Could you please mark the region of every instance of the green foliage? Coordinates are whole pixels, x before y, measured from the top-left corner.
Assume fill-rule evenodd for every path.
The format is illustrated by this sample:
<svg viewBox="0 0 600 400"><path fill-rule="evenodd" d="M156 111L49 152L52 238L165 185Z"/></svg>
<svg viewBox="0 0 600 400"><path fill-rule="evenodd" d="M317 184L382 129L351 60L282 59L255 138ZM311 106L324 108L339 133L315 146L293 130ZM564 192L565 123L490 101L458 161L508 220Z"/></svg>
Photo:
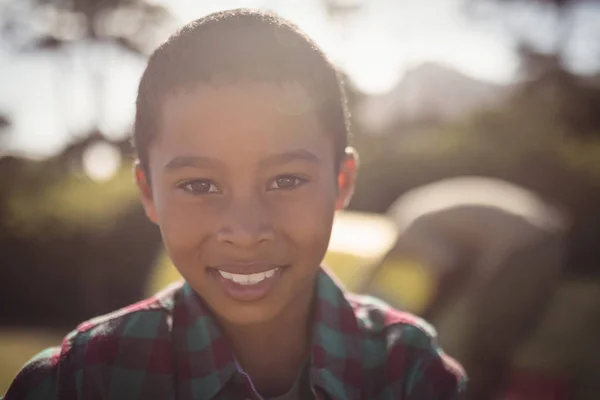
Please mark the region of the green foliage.
<svg viewBox="0 0 600 400"><path fill-rule="evenodd" d="M594 181L600 182L600 140L587 141L571 140L565 140L561 145L555 147L557 156L565 165L579 173L591 176Z"/></svg>
<svg viewBox="0 0 600 400"><path fill-rule="evenodd" d="M111 179L104 182L95 182L83 176L72 173L51 182L40 183L40 187L31 188L30 185L16 185L6 198L7 220L3 222L20 235L33 235L50 227L56 233L69 233L86 228L101 231L109 229L115 221L117 216L131 204L137 200L135 186L130 168L123 168Z"/></svg>

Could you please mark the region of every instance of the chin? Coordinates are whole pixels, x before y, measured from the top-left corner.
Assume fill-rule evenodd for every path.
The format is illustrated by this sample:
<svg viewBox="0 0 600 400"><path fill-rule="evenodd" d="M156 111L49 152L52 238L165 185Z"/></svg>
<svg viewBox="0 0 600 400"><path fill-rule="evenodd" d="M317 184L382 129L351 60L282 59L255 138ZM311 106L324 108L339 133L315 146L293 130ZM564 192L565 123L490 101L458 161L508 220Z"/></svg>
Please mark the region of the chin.
<svg viewBox="0 0 600 400"><path fill-rule="evenodd" d="M231 304L220 310L221 307L215 309L215 312L219 319L221 319L232 325L249 326L267 323L276 319L282 312L282 307L273 307L273 305L264 304L264 302L257 302L255 303L243 303Z"/></svg>

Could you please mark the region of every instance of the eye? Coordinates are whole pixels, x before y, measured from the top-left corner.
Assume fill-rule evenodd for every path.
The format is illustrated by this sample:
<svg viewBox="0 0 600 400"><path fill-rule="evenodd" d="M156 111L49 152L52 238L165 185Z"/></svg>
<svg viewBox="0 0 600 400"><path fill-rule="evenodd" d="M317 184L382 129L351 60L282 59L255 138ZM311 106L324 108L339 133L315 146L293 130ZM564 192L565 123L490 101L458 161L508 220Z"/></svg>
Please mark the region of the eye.
<svg viewBox="0 0 600 400"><path fill-rule="evenodd" d="M283 175L274 179L269 185L268 190L289 190L294 189L300 186L306 182L306 180L292 175Z"/></svg>
<svg viewBox="0 0 600 400"><path fill-rule="evenodd" d="M178 187L192 194L197 195L211 194L216 193L220 193L220 190L216 184L210 180L206 179L198 179L182 182Z"/></svg>

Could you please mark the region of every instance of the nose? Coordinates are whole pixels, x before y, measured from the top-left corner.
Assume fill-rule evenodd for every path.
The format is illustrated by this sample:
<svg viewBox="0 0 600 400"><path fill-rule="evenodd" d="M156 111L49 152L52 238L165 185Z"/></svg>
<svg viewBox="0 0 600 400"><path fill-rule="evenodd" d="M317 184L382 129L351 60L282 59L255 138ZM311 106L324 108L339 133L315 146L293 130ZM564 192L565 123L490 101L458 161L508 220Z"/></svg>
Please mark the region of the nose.
<svg viewBox="0 0 600 400"><path fill-rule="evenodd" d="M267 207L259 200L251 198L240 198L236 199L232 199L224 213L223 221L217 232L217 241L224 244L233 245L242 248L251 248L273 240L274 236L274 232Z"/></svg>

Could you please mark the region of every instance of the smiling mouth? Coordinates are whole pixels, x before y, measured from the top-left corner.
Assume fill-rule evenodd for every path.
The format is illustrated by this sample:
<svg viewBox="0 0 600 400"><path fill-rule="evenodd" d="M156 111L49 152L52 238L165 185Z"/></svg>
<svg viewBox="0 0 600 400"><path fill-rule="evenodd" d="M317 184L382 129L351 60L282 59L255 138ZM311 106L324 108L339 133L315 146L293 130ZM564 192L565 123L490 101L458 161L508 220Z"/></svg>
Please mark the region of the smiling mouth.
<svg viewBox="0 0 600 400"><path fill-rule="evenodd" d="M285 265L265 263L235 263L231 264L223 264L213 267L209 267L207 272L215 278L216 282L226 296L236 301L247 302L252 302L260 300L266 296L277 286L286 270L289 265Z"/></svg>
<svg viewBox="0 0 600 400"><path fill-rule="evenodd" d="M282 267L277 267L263 272L247 274L240 274L232 273L218 269L215 270L220 274L220 276L228 280L238 284L246 286L250 285L254 285L259 283L274 276L275 274Z"/></svg>
<svg viewBox="0 0 600 400"><path fill-rule="evenodd" d="M276 276L284 269L288 266L286 265L275 263L253 262L234 262L230 263L222 263L208 267L211 274L238 285L247 286L256 285L260 283Z"/></svg>

